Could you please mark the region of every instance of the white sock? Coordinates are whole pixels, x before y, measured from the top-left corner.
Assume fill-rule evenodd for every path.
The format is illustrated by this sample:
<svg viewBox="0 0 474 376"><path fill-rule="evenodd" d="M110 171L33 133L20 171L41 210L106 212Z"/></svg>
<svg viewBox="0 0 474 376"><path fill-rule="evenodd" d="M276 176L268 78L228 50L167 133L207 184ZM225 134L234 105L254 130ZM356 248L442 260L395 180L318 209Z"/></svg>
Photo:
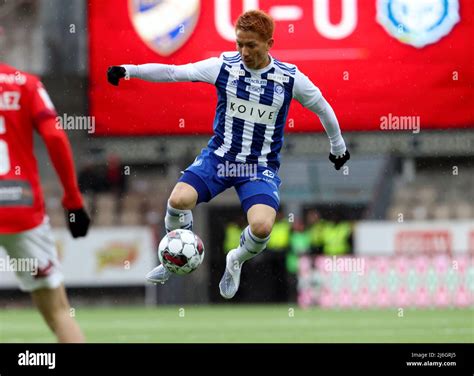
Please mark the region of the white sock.
<svg viewBox="0 0 474 376"><path fill-rule="evenodd" d="M167 208L167 212L165 218L165 223L166 231L169 232L173 230L180 229L186 229L192 231L193 221L192 210L183 210L172 208L168 202Z"/></svg>
<svg viewBox="0 0 474 376"><path fill-rule="evenodd" d="M240 245L237 249L233 254L234 260L237 259L241 264L246 261L256 256L264 250L269 239L270 235L263 239L256 236L252 233L249 226L247 226L242 233L240 241Z"/></svg>

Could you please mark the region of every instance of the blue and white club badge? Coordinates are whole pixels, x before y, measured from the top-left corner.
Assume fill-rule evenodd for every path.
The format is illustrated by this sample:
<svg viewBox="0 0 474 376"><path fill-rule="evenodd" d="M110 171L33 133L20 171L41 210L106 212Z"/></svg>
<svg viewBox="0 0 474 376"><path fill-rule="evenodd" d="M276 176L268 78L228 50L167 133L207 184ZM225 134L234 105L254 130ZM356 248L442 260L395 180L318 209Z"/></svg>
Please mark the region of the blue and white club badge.
<svg viewBox="0 0 474 376"><path fill-rule="evenodd" d="M453 28L460 20L458 0L377 0L377 20L385 29L390 35L396 38L401 42L419 48L435 43L445 36L449 34Z"/></svg>
<svg viewBox="0 0 474 376"><path fill-rule="evenodd" d="M284 87L281 85L277 83L276 85L275 83L275 87L274 89L276 93L280 95L284 93Z"/></svg>
<svg viewBox="0 0 474 376"><path fill-rule="evenodd" d="M165 56L170 55L179 49L189 38L194 30L199 16L200 8L200 0L129 0L129 13L132 24L135 30L142 40L151 48L160 55Z"/></svg>

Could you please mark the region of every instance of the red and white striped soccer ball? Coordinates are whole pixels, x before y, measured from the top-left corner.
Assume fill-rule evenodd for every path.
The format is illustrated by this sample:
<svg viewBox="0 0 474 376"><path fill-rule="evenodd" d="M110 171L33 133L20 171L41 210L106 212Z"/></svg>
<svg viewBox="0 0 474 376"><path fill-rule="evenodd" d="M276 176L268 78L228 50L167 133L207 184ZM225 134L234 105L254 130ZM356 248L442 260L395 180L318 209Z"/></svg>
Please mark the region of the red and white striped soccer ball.
<svg viewBox="0 0 474 376"><path fill-rule="evenodd" d="M158 254L160 262L171 272L180 275L188 274L197 269L204 259L204 246L202 240L190 230L177 229L168 233L161 241L158 248Z"/></svg>

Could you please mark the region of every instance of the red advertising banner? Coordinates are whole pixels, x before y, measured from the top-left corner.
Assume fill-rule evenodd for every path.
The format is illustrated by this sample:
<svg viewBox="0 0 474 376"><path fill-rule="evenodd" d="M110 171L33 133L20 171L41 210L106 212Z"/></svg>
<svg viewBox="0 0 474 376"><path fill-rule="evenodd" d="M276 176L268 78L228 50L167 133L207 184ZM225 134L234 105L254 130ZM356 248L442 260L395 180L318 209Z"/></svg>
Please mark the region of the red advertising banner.
<svg viewBox="0 0 474 376"><path fill-rule="evenodd" d="M154 63L184 64L201 60L235 49L233 24L242 11L258 7L273 16L276 24L275 41L271 54L281 61L293 63L319 87L336 112L343 130L406 131L417 133L421 130L457 127L466 128L474 126L473 68L474 2L469 0L310 0L95 0L89 2L90 94L91 115L95 116L97 135L211 134L217 96L213 86L205 83L151 83L138 80L123 81L117 89L106 82L106 70L109 65ZM290 132L310 132L323 130L317 117L294 101L289 114L286 129Z"/></svg>
<svg viewBox="0 0 474 376"><path fill-rule="evenodd" d="M432 254L452 254L452 237L450 232L445 230L436 230L426 231L414 230L410 231L404 230L406 231L399 231L395 236L395 253L400 254L417 254L421 253Z"/></svg>

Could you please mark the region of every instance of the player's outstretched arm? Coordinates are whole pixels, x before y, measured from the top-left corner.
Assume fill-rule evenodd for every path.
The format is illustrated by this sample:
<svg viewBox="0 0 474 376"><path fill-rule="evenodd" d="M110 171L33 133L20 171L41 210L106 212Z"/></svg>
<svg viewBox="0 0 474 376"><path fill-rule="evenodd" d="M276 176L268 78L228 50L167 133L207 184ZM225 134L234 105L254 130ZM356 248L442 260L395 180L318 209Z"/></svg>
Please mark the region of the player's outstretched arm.
<svg viewBox="0 0 474 376"><path fill-rule="evenodd" d="M335 169L338 170L350 159L350 154L346 146L342 136L337 118L330 104L322 96L313 107L314 112L318 115L325 129L329 139L331 148L329 159L334 165Z"/></svg>
<svg viewBox="0 0 474 376"><path fill-rule="evenodd" d="M52 117L39 122L36 127L46 145L50 158L63 186L64 194L62 204L66 212L66 221L71 233L74 238L86 236L90 223L90 219L87 213L83 207L83 200L77 182L71 148L66 134L63 130L56 127L56 120Z"/></svg>
<svg viewBox="0 0 474 376"><path fill-rule="evenodd" d="M309 79L309 78L297 70L294 89L294 97L304 106L316 114L319 118L325 130L330 142L330 149L329 160L333 163L336 170L339 170L350 158L350 154L343 139L337 118L332 108L322 95L320 91Z"/></svg>
<svg viewBox="0 0 474 376"><path fill-rule="evenodd" d="M107 71L107 80L111 85L118 86L121 79L127 79L136 78L152 82L205 82L214 84L219 73L221 63L218 58L211 58L209 59L184 65L153 64L110 66Z"/></svg>

